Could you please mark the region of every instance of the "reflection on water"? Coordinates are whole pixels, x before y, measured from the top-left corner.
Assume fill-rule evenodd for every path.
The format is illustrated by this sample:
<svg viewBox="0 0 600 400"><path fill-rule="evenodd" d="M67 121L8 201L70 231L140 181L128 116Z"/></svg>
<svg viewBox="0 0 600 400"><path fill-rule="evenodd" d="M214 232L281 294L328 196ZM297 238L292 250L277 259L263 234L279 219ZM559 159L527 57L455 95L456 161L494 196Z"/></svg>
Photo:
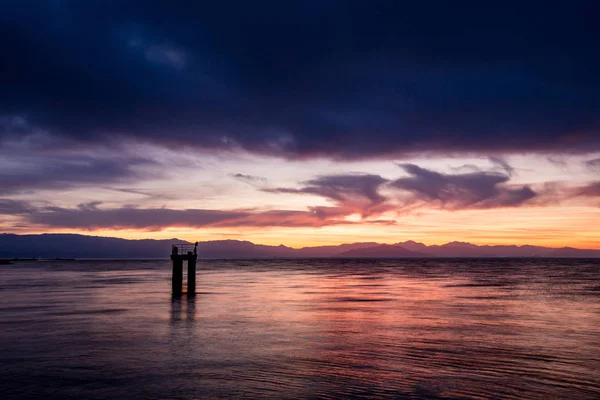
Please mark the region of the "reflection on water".
<svg viewBox="0 0 600 400"><path fill-rule="evenodd" d="M0 267L0 399L43 398L47 399L196 398L396 398L425 399L541 398L600 399L600 265L599 261L519 260L306 261L205 261L200 264L197 297L171 298L168 261L52 262L25 263Z"/></svg>
<svg viewBox="0 0 600 400"><path fill-rule="evenodd" d="M197 299L193 296L189 296L189 297L184 294L183 296L172 296L171 303L171 322L176 323L180 321L194 322L196 315L195 300Z"/></svg>

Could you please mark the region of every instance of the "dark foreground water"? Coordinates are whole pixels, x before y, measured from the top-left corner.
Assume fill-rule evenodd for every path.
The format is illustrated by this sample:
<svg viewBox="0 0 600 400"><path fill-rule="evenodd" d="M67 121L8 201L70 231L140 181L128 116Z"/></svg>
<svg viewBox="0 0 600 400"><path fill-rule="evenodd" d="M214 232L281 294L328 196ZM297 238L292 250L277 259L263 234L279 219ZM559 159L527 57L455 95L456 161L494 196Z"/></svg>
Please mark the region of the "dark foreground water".
<svg viewBox="0 0 600 400"><path fill-rule="evenodd" d="M198 297L173 300L170 295L168 261L31 262L0 267L0 399L138 399L295 398L319 399L342 398L475 399L600 399L600 261L526 260L306 261L204 261L200 263Z"/></svg>

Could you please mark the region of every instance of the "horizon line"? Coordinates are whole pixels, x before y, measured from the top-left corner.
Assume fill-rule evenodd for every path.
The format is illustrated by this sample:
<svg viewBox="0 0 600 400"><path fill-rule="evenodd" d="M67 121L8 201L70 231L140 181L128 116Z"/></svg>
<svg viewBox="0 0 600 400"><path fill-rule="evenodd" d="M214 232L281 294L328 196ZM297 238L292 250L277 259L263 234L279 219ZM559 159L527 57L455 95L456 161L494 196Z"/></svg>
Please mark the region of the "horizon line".
<svg viewBox="0 0 600 400"><path fill-rule="evenodd" d="M461 240L455 240L448 242L433 243L429 244L425 241L411 239L397 242L388 242L368 241L340 242L336 244L322 244L297 247L288 245L281 243L277 245L256 242L246 239L237 239L225 238L227 239L203 240L197 240L198 243L220 242L227 241L246 242L257 245L272 247L279 247L283 246L295 250L306 248L323 247L333 247L345 245L349 245L363 243L372 243L376 245L393 245L402 244L408 242L413 242L427 246L425 247L438 246L442 246L453 243L461 243L468 244L480 247L488 246L523 247L527 246L551 249L564 249L566 248L580 250L600 250L600 247L595 247L585 248L569 246L552 246L532 245L527 243L523 244L489 244L491 243L479 244ZM169 241L176 240L188 243L196 242L175 237L166 239L146 238L130 238L119 236L110 236L87 234L68 232L54 232L32 233L21 234L10 232L0 232L0 235L31 236L46 235L69 235L90 237L118 239L130 241L155 240L156 241Z"/></svg>

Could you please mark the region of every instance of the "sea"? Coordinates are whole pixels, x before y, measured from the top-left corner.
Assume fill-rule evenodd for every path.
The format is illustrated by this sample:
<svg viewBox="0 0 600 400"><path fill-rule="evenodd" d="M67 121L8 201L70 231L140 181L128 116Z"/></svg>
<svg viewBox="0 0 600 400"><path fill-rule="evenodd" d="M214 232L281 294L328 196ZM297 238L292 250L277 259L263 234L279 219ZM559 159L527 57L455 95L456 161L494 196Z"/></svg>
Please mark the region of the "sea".
<svg viewBox="0 0 600 400"><path fill-rule="evenodd" d="M203 260L198 263L197 296L172 297L170 260L120 260L30 261L0 266L0 399L454 399L600 399L600 260L530 259L312 260Z"/></svg>

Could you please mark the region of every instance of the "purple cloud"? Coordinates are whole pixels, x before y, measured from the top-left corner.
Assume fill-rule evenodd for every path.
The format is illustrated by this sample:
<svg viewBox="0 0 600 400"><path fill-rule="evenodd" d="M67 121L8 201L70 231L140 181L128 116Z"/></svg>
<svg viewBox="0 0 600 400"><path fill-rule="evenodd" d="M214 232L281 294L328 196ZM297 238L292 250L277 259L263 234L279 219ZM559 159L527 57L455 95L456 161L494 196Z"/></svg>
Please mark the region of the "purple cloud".
<svg viewBox="0 0 600 400"><path fill-rule="evenodd" d="M323 197L333 201L336 205L345 209L348 213L359 212L364 216L369 215L378 206L382 204L386 201L385 197L379 193L379 188L389 180L378 175L366 174L349 174L347 175L338 175L322 176L315 179L303 182L305 186L297 189L293 188L287 188L265 189L265 191L279 193L290 193L311 194Z"/></svg>
<svg viewBox="0 0 600 400"><path fill-rule="evenodd" d="M489 159L492 163L496 165L501 169L510 177L512 177L515 173L515 168L510 165L506 160L500 157L489 157Z"/></svg>
<svg viewBox="0 0 600 400"><path fill-rule="evenodd" d="M9 194L46 189L51 190L60 190L76 186L84 186L111 183L130 182L156 176L156 172L150 172L147 167L158 166L155 161L137 156L129 157L100 158L80 155L30 157L24 156L17 166L11 166L0 169L0 194Z"/></svg>
<svg viewBox="0 0 600 400"><path fill-rule="evenodd" d="M161 230L168 227L187 227L192 228L215 227L317 227L335 225L345 225L357 223L343 219L351 212L347 210L323 207L309 209L305 211L287 210L269 210L265 211L247 210L234 210L186 209L181 210L162 208L138 208L134 207L104 208L99 207L102 203L96 202L81 204L72 208L57 207L27 208L17 202L8 201L4 203L0 202L0 213L19 215L31 224L39 224L54 228L83 229L89 230L102 229L139 229L153 231ZM393 223L393 221L368 221L367 223Z"/></svg>
<svg viewBox="0 0 600 400"><path fill-rule="evenodd" d="M580 187L576 190L576 194L580 196L593 197L600 197L600 181L597 181L590 183L581 187Z"/></svg>
<svg viewBox="0 0 600 400"><path fill-rule="evenodd" d="M0 199L0 215L17 215L26 214L30 212L35 209L27 202L21 200L5 199Z"/></svg>
<svg viewBox="0 0 600 400"><path fill-rule="evenodd" d="M146 209L130 207L112 208L99 208L99 202L81 204L75 208L47 207L32 212L28 217L28 222L59 228L87 229L91 230L107 228L112 229L134 229L159 230L169 226L202 227L228 220L238 219L247 215L244 211L232 211L193 209L178 210L162 208Z"/></svg>
<svg viewBox="0 0 600 400"><path fill-rule="evenodd" d="M391 183L392 187L412 194L412 201L434 202L445 208L453 209L476 208L512 207L519 206L534 198L536 194L528 185L516 188L505 185L511 179L508 175L486 172L476 172L460 174L445 174L425 169L413 164L400 164L399 166L412 176L398 179Z"/></svg>

